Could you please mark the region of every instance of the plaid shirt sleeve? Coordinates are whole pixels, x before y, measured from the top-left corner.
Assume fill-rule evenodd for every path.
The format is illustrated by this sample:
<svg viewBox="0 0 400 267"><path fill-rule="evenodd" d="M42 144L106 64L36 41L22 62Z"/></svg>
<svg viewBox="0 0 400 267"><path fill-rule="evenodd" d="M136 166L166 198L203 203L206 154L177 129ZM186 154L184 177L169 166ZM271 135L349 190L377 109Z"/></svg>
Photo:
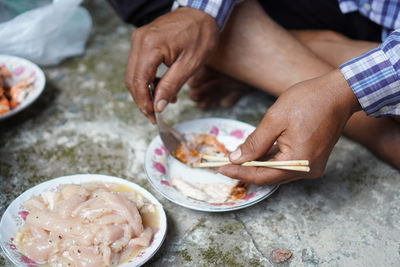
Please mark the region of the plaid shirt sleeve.
<svg viewBox="0 0 400 267"><path fill-rule="evenodd" d="M364 111L369 115L374 117L393 116L400 116L400 29L391 33L385 41L378 47L364 54L345 63L339 67L342 73L355 94Z"/></svg>
<svg viewBox="0 0 400 267"><path fill-rule="evenodd" d="M218 25L222 30L227 20L234 5L239 0L175 0L173 6L173 10L180 6L184 6L198 9L203 11L215 18Z"/></svg>

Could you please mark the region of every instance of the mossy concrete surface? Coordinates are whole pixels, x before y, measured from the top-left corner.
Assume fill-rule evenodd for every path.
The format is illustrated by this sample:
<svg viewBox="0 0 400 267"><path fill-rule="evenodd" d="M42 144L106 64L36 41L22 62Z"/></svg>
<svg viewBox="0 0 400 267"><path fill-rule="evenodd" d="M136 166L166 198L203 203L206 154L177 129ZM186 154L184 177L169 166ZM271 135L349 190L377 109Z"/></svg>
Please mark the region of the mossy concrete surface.
<svg viewBox="0 0 400 267"><path fill-rule="evenodd" d="M20 114L0 124L0 216L4 212L8 204L23 191L41 182L60 176L82 173L94 173L118 176L137 183L152 192L164 205L168 218L168 234L162 248L147 265L158 266L400 266L400 173L377 159L373 155L357 144L344 138L339 141L330 159L325 176L318 179L299 181L283 186L268 199L254 206L239 211L217 214L192 211L169 202L154 190L147 181L143 168L144 153L151 139L157 134L156 130L137 109L123 83L124 70L130 47L130 34L133 28L122 23L105 1L96 0L84 3L94 18L94 28L84 56L67 60L57 67L45 68L48 83L44 92L35 104ZM241 99L233 108L201 111L187 97L187 87L180 94L178 103L169 107L166 113L167 120L173 123L201 117L217 116L241 120L256 125L273 100L262 93L254 93ZM281 264L272 263L271 252L277 249L288 249L294 254L288 262ZM0 265L11 266L4 254L0 254Z"/></svg>

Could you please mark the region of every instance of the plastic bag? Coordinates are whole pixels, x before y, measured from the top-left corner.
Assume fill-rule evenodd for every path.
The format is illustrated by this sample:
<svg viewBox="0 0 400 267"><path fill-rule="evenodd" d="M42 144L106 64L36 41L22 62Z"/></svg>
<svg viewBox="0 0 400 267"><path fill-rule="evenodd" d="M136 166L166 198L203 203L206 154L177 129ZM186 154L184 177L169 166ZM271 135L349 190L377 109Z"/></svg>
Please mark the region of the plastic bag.
<svg viewBox="0 0 400 267"><path fill-rule="evenodd" d="M0 0L0 23L10 20L20 14L30 10L50 4L53 0Z"/></svg>
<svg viewBox="0 0 400 267"><path fill-rule="evenodd" d="M41 65L53 65L57 64L67 57L79 55L83 53L86 41L89 35L92 24L91 18L88 12L83 8L79 6L82 0L54 0L51 4L28 11L19 15L11 20L0 24L0 54L14 55L26 58L35 62Z"/></svg>

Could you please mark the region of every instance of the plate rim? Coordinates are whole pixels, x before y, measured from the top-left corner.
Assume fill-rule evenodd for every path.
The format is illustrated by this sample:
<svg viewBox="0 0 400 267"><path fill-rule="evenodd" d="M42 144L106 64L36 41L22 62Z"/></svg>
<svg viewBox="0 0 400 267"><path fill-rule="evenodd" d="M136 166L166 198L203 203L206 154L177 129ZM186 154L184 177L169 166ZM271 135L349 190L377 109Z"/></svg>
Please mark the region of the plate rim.
<svg viewBox="0 0 400 267"><path fill-rule="evenodd" d="M158 133L150 142L146 149L146 152L144 156L144 168L146 175L147 179L156 191L162 195L167 199L172 202L178 205L189 209L198 211L218 213L219 212L226 212L233 211L245 208L256 204L264 200L274 193L279 187L279 185L272 186L270 192L259 198L255 200L241 204L242 205L226 207L217 206L214 208L203 208L183 203L179 202L172 198L167 194L159 189L155 182L151 179L148 171L146 167L146 160L150 152L150 146L155 140L160 137ZM188 122L208 120L217 120L221 121L239 123L243 124L247 126L256 127L248 123L238 120L228 118L212 117L205 118L201 118L190 120L184 121L176 124L172 127L174 128L180 125Z"/></svg>
<svg viewBox="0 0 400 267"><path fill-rule="evenodd" d="M147 199L159 207L160 215L160 226L159 231L161 231L162 237L159 244L157 244L155 248L146 258L141 258L144 260L135 266L141 266L150 260L159 250L164 242L165 241L168 227L168 223L166 213L164 208L160 201L151 193L143 187L135 183L120 177L113 176L109 175L99 174L74 174L72 175L67 175L54 178L48 180L40 183L24 191L11 202L3 214L0 221L0 228L4 223L4 215L10 212L10 208L15 201L23 195L27 193L34 194L33 189L40 186L43 186L47 183L51 182L55 183L57 180L70 179L74 177L83 177L87 176L92 177L97 177L101 183L102 179L107 179L114 180L115 183L121 182L129 186L133 186L132 188L139 191L139 193L144 193L152 197L152 199ZM4 246L4 242L5 238L0 230L0 239L3 242L0 242L0 246L2 250L10 261L17 266L21 266L25 267L25 265L21 265L20 262L16 262L15 258L10 255L8 249ZM123 263L117 266L125 267L132 263L127 262ZM80 184L85 183L84 179L82 179L72 184ZM67 182L65 183L59 183L55 186L58 186L64 184L71 184L71 182ZM95 182L94 180L86 182ZM162 228L161 226L166 226Z"/></svg>
<svg viewBox="0 0 400 267"><path fill-rule="evenodd" d="M5 60L9 59L21 61L24 65L31 65L37 71L37 75L40 77L40 81L39 86L35 88L35 91L37 91L29 101L24 101L21 103L14 109L4 114L0 114L0 121L8 118L11 117L24 110L31 105L37 100L44 90L46 83L46 78L44 73L42 69L35 63L27 59L20 57L12 55L0 54L0 59L5 57Z"/></svg>

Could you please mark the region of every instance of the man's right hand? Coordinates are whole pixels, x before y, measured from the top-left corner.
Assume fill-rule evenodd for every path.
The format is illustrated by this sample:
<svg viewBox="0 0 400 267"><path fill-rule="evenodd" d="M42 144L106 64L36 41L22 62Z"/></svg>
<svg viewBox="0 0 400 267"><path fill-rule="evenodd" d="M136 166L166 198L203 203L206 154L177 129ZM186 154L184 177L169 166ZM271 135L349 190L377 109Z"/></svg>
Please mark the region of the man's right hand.
<svg viewBox="0 0 400 267"><path fill-rule="evenodd" d="M160 17L151 23L135 30L132 35L131 50L125 75L125 82L140 110L154 123L154 108L156 112L161 112L169 102L173 101L181 87L198 68L204 64L217 44L219 32L218 26L214 18L202 11L193 8L183 7L172 12ZM164 74L157 86L154 101L154 106L150 98L149 91L147 85L153 81L158 67L162 62L169 67L168 71Z"/></svg>

